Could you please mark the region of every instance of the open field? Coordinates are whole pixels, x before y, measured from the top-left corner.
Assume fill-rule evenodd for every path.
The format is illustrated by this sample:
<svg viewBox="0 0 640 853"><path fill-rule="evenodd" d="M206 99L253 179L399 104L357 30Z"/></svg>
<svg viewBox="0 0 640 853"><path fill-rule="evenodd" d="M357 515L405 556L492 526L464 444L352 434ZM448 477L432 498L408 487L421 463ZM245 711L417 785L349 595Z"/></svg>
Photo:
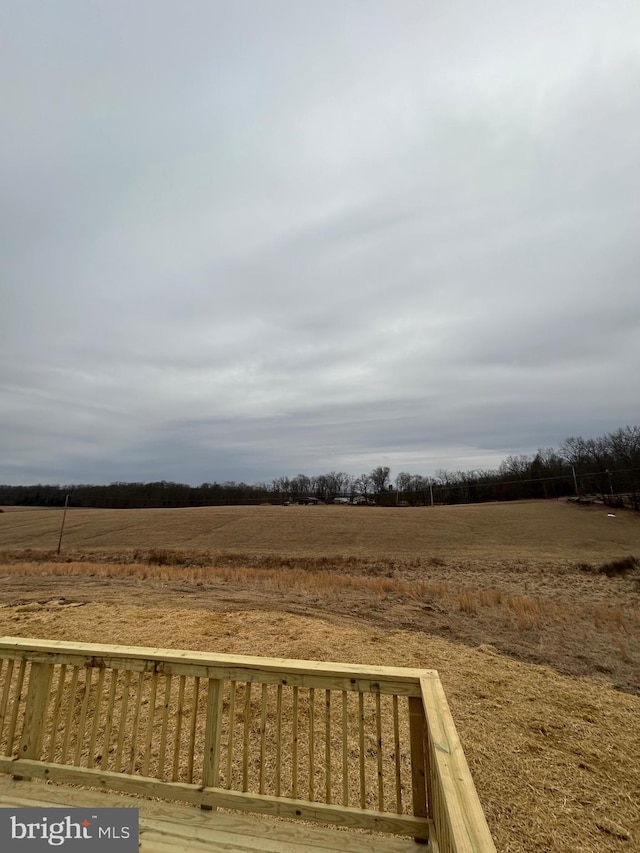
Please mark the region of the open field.
<svg viewBox="0 0 640 853"><path fill-rule="evenodd" d="M261 507L123 511L69 510L61 556L55 554L62 511L10 508L0 516L0 634L16 635L437 668L440 672L498 848L504 851L593 851L640 850L640 569L633 560L600 569L631 554L640 557L640 517L627 512L610 519L602 507L579 508L559 502L409 509L333 507Z"/></svg>
<svg viewBox="0 0 640 853"><path fill-rule="evenodd" d="M268 554L409 558L426 557L526 560L533 559L598 560L640 551L640 518L630 512L620 512L612 519L603 507L579 508L564 502L524 502L417 508L263 506L136 510L68 510L64 539L65 549L119 550L129 548L169 548ZM32 548L49 549L57 547L62 509L35 509L9 506L0 516L0 549Z"/></svg>
<svg viewBox="0 0 640 853"><path fill-rule="evenodd" d="M192 606L231 610L255 606L303 615L340 614L384 628L422 631L473 646L484 644L521 659L553 666L562 673L594 676L619 688L640 694L640 569L608 576L598 570L602 565L630 554L640 556L640 516L624 511L611 518L603 507L581 508L561 502L522 502L518 503L411 509L336 507L229 507L162 510L70 510L60 558L55 554L62 511L13 508L0 515L0 558L5 565L4 601L27 603L55 596L120 605L140 582L156 602L186 598ZM62 578L74 576L72 585Z"/></svg>

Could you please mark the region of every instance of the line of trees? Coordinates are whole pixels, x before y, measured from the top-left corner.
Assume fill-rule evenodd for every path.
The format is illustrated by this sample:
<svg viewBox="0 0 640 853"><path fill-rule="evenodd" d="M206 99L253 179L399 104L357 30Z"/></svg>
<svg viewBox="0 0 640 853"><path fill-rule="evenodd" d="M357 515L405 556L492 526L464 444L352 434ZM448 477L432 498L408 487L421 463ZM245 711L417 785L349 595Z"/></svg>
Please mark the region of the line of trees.
<svg viewBox="0 0 640 853"><path fill-rule="evenodd" d="M567 438L558 449L540 449L533 455L508 456L497 469L462 471L439 470L433 476L402 471L392 481L390 467L380 466L358 476L338 471L312 476L300 473L294 477L279 477L269 483L205 482L196 487L167 481L144 483L115 482L109 485L66 485L0 486L0 505L63 506L66 494L70 495L69 506L124 508L153 507L169 507L297 502L309 498L329 502L341 497L382 505L420 505L567 497L573 495L594 496L609 504L640 510L640 426L627 426L597 439Z"/></svg>

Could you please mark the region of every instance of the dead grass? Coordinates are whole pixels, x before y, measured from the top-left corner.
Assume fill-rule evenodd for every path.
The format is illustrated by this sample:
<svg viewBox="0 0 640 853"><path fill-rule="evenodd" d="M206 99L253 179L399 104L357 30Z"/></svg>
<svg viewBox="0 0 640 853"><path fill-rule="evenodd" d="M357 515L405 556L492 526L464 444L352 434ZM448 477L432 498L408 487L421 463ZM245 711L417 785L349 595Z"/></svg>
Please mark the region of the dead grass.
<svg viewBox="0 0 640 853"><path fill-rule="evenodd" d="M386 508L302 507L213 507L182 509L128 510L97 510L73 509L68 512L62 548L110 551L144 549L156 551L157 559L164 560L169 552L199 550L328 558L332 557L404 560L418 559L436 569L453 558L493 559L497 553L514 563L521 559L567 559L586 562L608 561L623 555L640 553L640 517L624 511L609 519L606 510L598 507L580 509L560 501L531 501L523 502L441 507L405 508L401 513ZM56 549L62 513L57 509L27 510L9 507L0 517L0 548L11 549L21 548Z"/></svg>
<svg viewBox="0 0 640 853"><path fill-rule="evenodd" d="M227 652L327 660L435 668L439 670L486 815L499 850L515 853L554 851L561 853L599 853L638 849L640 838L640 733L637 723L640 713L640 698L622 694L592 680L562 677L550 669L507 659L489 648L474 650L420 633L394 632L273 612L247 611L227 613L130 605L117 607L89 604L75 608L42 608L20 612L14 607L0 607L0 630L2 634Z"/></svg>
<svg viewBox="0 0 640 853"><path fill-rule="evenodd" d="M458 598L458 606L460 611L472 615L477 613L478 607L477 600L473 590L472 590L467 587L463 587L459 589Z"/></svg>
<svg viewBox="0 0 640 853"><path fill-rule="evenodd" d="M508 606L513 612L517 625L520 630L524 630L541 629L543 619L541 602L529 596L522 595L509 597L508 602Z"/></svg>
<svg viewBox="0 0 640 853"><path fill-rule="evenodd" d="M464 584L453 591L447 581L405 580L395 577L373 577L345 574L324 570L266 568L238 565L192 566L177 564L70 562L15 562L0 564L0 576L37 576L127 578L164 583L176 582L203 585L219 581L233 585L260 587L276 592L296 590L311 591L330 597L343 590L357 591L366 596L379 597L392 594L411 601L434 602L472 616L483 609L510 614L518 628L526 631L542 628L545 620L589 619L599 629L630 634L640 628L640 610L637 606L605 603L574 605L569 609L554 601L521 594L508 594L494 587L478 589Z"/></svg>

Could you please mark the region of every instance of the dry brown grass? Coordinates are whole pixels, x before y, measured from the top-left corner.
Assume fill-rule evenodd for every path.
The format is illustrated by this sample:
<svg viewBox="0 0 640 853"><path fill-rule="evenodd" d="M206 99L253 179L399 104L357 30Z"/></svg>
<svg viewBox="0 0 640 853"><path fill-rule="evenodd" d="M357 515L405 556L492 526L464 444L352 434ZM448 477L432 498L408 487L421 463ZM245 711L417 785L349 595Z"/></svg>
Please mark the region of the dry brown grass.
<svg viewBox="0 0 640 853"><path fill-rule="evenodd" d="M369 577L322 570L266 568L238 565L183 566L142 563L115 563L50 561L36 562L16 561L0 564L0 576L37 576L127 578L163 583L178 582L202 585L220 581L235 585L249 585L276 591L303 590L332 595L343 590L359 591L366 596L398 595L414 601L436 601L470 615L476 614L482 609L509 611L520 629L527 630L541 627L544 619L589 618L597 628L629 633L640 628L640 608L631 605L624 607L620 604L574 605L569 612L555 602L528 595L506 594L495 588L477 589L464 585L452 591L448 583L385 577Z"/></svg>
<svg viewBox="0 0 640 853"><path fill-rule="evenodd" d="M640 838L640 733L637 723L640 713L640 698L618 693L593 680L563 677L547 668L515 661L496 654L489 648L475 650L420 633L382 632L378 629L272 612L246 611L227 613L130 605L117 608L91 603L80 607L44 607L18 612L17 607L0 607L1 634L203 650L313 659L340 659L351 662L438 668L443 681L480 796L499 850L515 853L554 851L565 853L609 853L638 849Z"/></svg>
<svg viewBox="0 0 640 853"><path fill-rule="evenodd" d="M469 614L473 614L477 613L478 607L477 600L474 591L466 587L461 587L458 594L458 606L460 611Z"/></svg>
<svg viewBox="0 0 640 853"><path fill-rule="evenodd" d="M507 602L515 617L516 623L521 630L529 630L542 627L542 607L540 601L528 596L510 596Z"/></svg>
<svg viewBox="0 0 640 853"><path fill-rule="evenodd" d="M72 510L68 513L63 544L65 549L114 550L147 548L201 550L302 556L413 559L430 562L433 570L452 558L494 558L499 553L507 561L536 558L602 562L640 552L640 520L635 513L620 512L612 520L601 507L580 509L562 502L526 502L440 507L393 509L370 507L219 507L184 509L124 510ZM0 515L0 549L28 548L53 549L57 544L62 511L50 509L32 510L10 508Z"/></svg>

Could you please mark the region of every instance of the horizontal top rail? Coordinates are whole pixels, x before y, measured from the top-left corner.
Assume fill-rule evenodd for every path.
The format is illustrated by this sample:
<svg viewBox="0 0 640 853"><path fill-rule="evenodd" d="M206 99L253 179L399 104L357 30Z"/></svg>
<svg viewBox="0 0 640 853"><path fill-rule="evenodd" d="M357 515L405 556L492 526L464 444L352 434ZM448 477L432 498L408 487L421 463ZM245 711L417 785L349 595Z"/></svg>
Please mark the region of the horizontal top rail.
<svg viewBox="0 0 640 853"><path fill-rule="evenodd" d="M164 673L195 675L211 678L225 678L297 686L335 687L341 689L421 697L420 679L437 672L433 670L313 661L143 647L19 638L0 636L0 657L26 660L41 663L70 663Z"/></svg>

